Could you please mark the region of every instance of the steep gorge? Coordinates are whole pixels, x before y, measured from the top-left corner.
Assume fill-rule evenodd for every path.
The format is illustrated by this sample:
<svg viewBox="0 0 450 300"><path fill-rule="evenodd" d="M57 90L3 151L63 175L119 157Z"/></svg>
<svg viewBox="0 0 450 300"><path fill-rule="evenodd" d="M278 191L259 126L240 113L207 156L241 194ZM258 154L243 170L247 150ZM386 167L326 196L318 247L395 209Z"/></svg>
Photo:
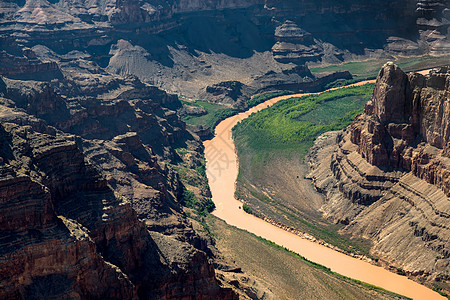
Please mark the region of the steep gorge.
<svg viewBox="0 0 450 300"><path fill-rule="evenodd" d="M210 99L213 95L206 89L222 82L238 81L245 87L240 91L247 97L253 93L270 89L285 89L287 82L297 90L318 88L320 83L310 85L317 79L304 72L297 72L296 65L313 62L334 63L372 58L389 58L406 55L448 55L448 1L394 1L378 0L370 2L340 1L265 1L259 0L237 1L148 1L126 0L79 1L67 0L52 1L42 0L11 1L1 2L2 11L0 27L2 50L0 57L5 66L2 74L18 79L23 78L32 79L61 77L56 66L68 59L82 56L113 73L124 76L132 74L137 76L143 81L191 99ZM44 46L65 57L51 56L39 46ZM29 78L28 71L40 73L34 78ZM245 108L241 102L236 107ZM10 47L16 42L18 47ZM242 101L235 97L234 101Z"/></svg>
<svg viewBox="0 0 450 300"><path fill-rule="evenodd" d="M2 264L1 299L19 299L40 295L57 298L128 299L180 299L188 295L201 298L236 298L236 293L220 285L216 278L207 241L196 233L182 209L182 185L177 174L169 165L179 159L175 147L185 147L195 151L201 144L189 134L174 110L180 105L178 97L146 84L131 76L125 78L111 75L84 59L73 60L67 57L57 68L62 78L51 81L17 80L4 77L0 81L0 119L2 126L2 204L1 208ZM45 48L41 48L49 55L59 56Z"/></svg>
<svg viewBox="0 0 450 300"><path fill-rule="evenodd" d="M196 233L181 206L183 187L178 173L170 166L181 159L175 148L186 148L192 156L192 165L197 167L202 148L199 140L190 133L175 111L182 105L175 93L194 100L203 99L243 109L248 96L256 92L277 89L319 89L323 84L340 77L316 78L303 63L312 61L339 62L351 59L398 54L446 53L448 5L442 0L438 6L423 0L418 7L414 1L376 1L369 4L329 1L243 1L31 0L5 0L0 2L0 102L1 144L0 263L2 299L19 299L34 295L58 298L130 299L141 298L181 299L186 297L209 298L236 298L235 293L217 283L210 258L215 258L205 238ZM385 45L391 35L402 41L397 48ZM419 30L435 32L425 40L421 38ZM423 11L421 23L417 23L417 11ZM344 24L346 20L354 20L350 27ZM375 20L361 27L366 20ZM201 191L208 197L208 188Z"/></svg>

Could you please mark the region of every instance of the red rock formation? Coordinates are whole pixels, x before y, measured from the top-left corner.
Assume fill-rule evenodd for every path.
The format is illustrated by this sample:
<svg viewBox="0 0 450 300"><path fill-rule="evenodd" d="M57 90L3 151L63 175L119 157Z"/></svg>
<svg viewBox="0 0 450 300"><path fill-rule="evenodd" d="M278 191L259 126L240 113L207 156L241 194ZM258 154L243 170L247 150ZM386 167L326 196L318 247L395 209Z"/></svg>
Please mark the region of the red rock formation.
<svg viewBox="0 0 450 300"><path fill-rule="evenodd" d="M358 115L351 126L351 141L358 146L358 151L369 163L380 167L403 168L430 183L441 187L446 194L450 197L450 183L448 179L450 172L450 165L446 163L444 158L450 137L450 70L446 67L436 70L425 76L416 73L407 75L392 63L388 63L380 71L372 99L367 103L363 114ZM429 146L435 147L435 150L430 150ZM423 141L427 144L419 144Z"/></svg>
<svg viewBox="0 0 450 300"><path fill-rule="evenodd" d="M309 61L318 61L323 55L323 50L320 46L316 44L311 34L302 29L296 24L293 22L288 20L276 28L275 35L276 44L272 48L272 50L275 60L286 63L292 62L301 65Z"/></svg>
<svg viewBox="0 0 450 300"><path fill-rule="evenodd" d="M19 46L13 37L8 36L6 37L0 37L0 74L11 78L30 79L32 78L36 80L41 79L46 79L58 77L61 78L61 72L57 63L53 61L41 61L30 48L23 48Z"/></svg>
<svg viewBox="0 0 450 300"><path fill-rule="evenodd" d="M356 237L365 237L373 242L372 250L376 255L394 265L402 268L411 274L438 280L444 278L450 267L450 229L449 225L450 213L450 160L448 156L450 103L450 73L448 67L438 69L425 76L418 74L405 74L395 65L388 63L380 71L372 99L366 105L364 112L356 117L352 124L342 133L335 133L318 140L316 145L310 153L311 177L317 189L327 195L327 200L321 209L326 218L346 225L342 231Z"/></svg>

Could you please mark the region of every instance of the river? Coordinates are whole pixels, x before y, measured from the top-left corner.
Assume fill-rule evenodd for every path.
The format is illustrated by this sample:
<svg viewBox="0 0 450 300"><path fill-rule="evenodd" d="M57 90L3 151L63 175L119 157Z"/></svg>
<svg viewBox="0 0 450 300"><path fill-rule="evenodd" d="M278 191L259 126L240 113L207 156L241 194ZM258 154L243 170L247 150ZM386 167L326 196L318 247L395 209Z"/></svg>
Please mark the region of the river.
<svg viewBox="0 0 450 300"><path fill-rule="evenodd" d="M235 184L238 173L238 160L234 142L232 138L232 128L240 121L246 118L252 113L259 111L270 106L279 101L293 97L303 96L309 94L297 94L273 98L252 108L247 111L228 118L219 123L215 130L215 136L212 140L204 141L206 162L206 171L212 195L212 199L216 206L213 214L229 224L257 235L289 249L310 260L325 266L338 273L415 299L446 299L428 288L405 277L391 272L381 267L376 266L364 261L344 254L286 231L252 215L246 213L241 209L242 203L234 198ZM371 80L354 84L359 85L375 81Z"/></svg>

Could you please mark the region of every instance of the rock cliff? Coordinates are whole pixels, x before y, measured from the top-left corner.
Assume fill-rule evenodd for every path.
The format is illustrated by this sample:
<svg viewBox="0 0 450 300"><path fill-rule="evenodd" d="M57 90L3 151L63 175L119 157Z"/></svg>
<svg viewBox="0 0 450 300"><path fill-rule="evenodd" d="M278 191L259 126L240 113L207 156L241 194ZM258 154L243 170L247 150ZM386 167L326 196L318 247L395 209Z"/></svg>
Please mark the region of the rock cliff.
<svg viewBox="0 0 450 300"><path fill-rule="evenodd" d="M448 67L433 70L427 76L416 73L406 74L392 63L388 63L380 70L372 99L367 103L364 110L345 131L329 134L318 139L309 156L311 171L310 175L316 188L327 196L327 200L321 209L325 217L345 225L342 231L356 237L360 235L373 241L372 251L383 259L413 275L422 276L437 280L443 279L450 269L450 249L449 238L450 198L449 182L450 174L449 143L450 73Z"/></svg>
<svg viewBox="0 0 450 300"><path fill-rule="evenodd" d="M449 35L450 17L450 6L448 0L419 0L417 3L417 7L416 11L418 16L416 22L419 29L420 37L422 42L429 46L430 50L430 53L438 55L444 53L448 53L450 50L450 39Z"/></svg>
<svg viewBox="0 0 450 300"><path fill-rule="evenodd" d="M347 60L390 55L419 55L423 54L448 55L448 1L382 0L370 1L289 1L252 0L244 1L192 1L176 0L172 1L102 0L96 1L74 0L38 0L16 1L9 0L0 2L2 12L0 26L0 62L2 74L18 79L50 80L61 76L59 68L63 60L80 55L104 67L110 72L124 76L132 74L139 77L143 81L189 98L198 99L210 94L205 92L208 87L230 81L237 81L257 91L282 89L285 82L305 83L316 78L311 77L299 80L296 75L288 76L283 72L308 62L340 63ZM65 57L48 56L34 47L44 46ZM13 50L9 45L15 43L17 47Z"/></svg>
<svg viewBox="0 0 450 300"><path fill-rule="evenodd" d="M447 3L438 6L411 1L374 1L370 3L349 1L273 1L251 0L242 1L128 0L0 0L0 100L2 193L0 234L2 274L13 274L0 283L6 298L25 298L29 295L51 296L55 298L148 298L179 299L185 297L236 297L227 289L221 288L216 281L209 259L213 256L206 240L198 235L184 213L180 203L183 189L177 172L169 166L181 158L174 149L182 147L200 153L201 145L186 129L176 112L182 106L175 93L193 99L204 99L244 109L248 95L261 91L285 89L312 90L338 78L352 78L348 72L315 79L304 62L312 61L340 62L351 57L384 48L388 37L414 44L418 53L430 52L429 43L446 40ZM419 28L424 32L438 27L440 36L423 34L428 40L416 44ZM427 139L435 140L437 146L446 129L436 127ZM427 182L441 181L445 191L444 173L437 172ZM410 165L416 166L415 160L424 160L426 156L412 153ZM200 126L192 130L205 136L208 130ZM422 166L414 169L416 175L429 172ZM442 158L450 151L444 145ZM417 21L417 13L421 13L423 21ZM392 162L387 149L386 161ZM403 53L404 47L400 45L397 52ZM436 43L435 49L444 49Z"/></svg>
<svg viewBox="0 0 450 300"><path fill-rule="evenodd" d="M221 289L215 279L213 267L208 263L205 253L188 244L162 234L148 231L127 202L111 189L96 168L88 162L74 141L35 132L29 127L4 122L1 127L1 205L1 262L0 267L2 292L0 299L20 299L34 297L101 299L180 299L189 295L200 298L232 297L232 291Z"/></svg>
<svg viewBox="0 0 450 300"><path fill-rule="evenodd" d="M142 82L134 76L122 77L105 72L99 65L89 60L90 56L76 51L66 54L59 54L42 45L29 50L40 55L42 61L57 60L61 78L55 76L50 80L25 80L8 73L0 79L0 122L3 128L1 162L4 173L2 184L1 229L2 250L0 267L2 275L0 299L20 299L38 295L57 298L130 299L182 299L186 297L232 299L236 297L230 288L223 288L216 279L207 242L196 233L180 205L182 188L178 175L169 165L177 159L176 147L199 147L200 143L190 135L174 110L181 106L178 97ZM18 69L13 65L7 65L11 69Z"/></svg>
<svg viewBox="0 0 450 300"><path fill-rule="evenodd" d="M303 64L309 61L319 61L324 51L317 46L311 34L311 33L305 31L298 27L294 22L288 20L276 28L275 35L276 44L272 47L272 51L276 60L282 62L294 62L298 64Z"/></svg>

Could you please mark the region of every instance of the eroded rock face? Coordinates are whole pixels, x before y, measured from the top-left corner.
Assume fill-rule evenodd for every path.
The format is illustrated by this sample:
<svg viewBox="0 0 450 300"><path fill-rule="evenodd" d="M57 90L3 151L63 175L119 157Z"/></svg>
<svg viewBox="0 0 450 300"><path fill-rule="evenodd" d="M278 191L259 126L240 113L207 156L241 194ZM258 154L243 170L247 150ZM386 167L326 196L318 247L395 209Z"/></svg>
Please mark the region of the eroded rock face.
<svg viewBox="0 0 450 300"><path fill-rule="evenodd" d="M440 55L450 52L450 32L448 31L450 27L450 5L448 0L417 0L417 6L416 10L418 17L416 22L418 27L420 30L420 37L423 42L429 45L431 54Z"/></svg>
<svg viewBox="0 0 450 300"><path fill-rule="evenodd" d="M404 122L406 115L405 109L407 109L406 104L406 92L407 76L396 65L389 63L380 72L374 92L374 100L367 104L366 107L365 113L369 115L377 115L380 121L384 123L388 121L393 122Z"/></svg>
<svg viewBox="0 0 450 300"><path fill-rule="evenodd" d="M3 21L0 25L0 74L17 79L50 80L63 77L62 65L76 57L99 64L110 72L126 76L132 74L146 82L193 99L201 98L206 88L222 82L239 81L257 91L278 90L284 88L283 83L300 81L294 76L282 76L283 72L292 68L291 63L300 64L316 61L335 64L346 60L387 57L390 53L418 55L428 53L445 56L448 52L448 3L444 1L434 1L440 5L434 6L433 1L397 0L356 1L290 1L251 0L241 1L193 1L175 0L171 1L103 0L94 1L80 0L41 0L11 1L0 2ZM60 55L48 56L35 48L46 46ZM257 82L252 79L274 72L280 75L275 78L271 76ZM6 45L17 43L16 50ZM261 87L266 81L270 84ZM437 22L442 25L433 26Z"/></svg>
<svg viewBox="0 0 450 300"><path fill-rule="evenodd" d="M110 41L110 37L100 37L88 28L80 29L77 35L80 39L68 39L59 29L73 25L72 30L79 26L84 26L82 21L61 19L59 25L53 24L54 18L47 18L49 25L33 18L21 25L43 27L62 26L52 32L68 42L59 53L42 44L26 48L11 37L0 38L2 45L0 91L0 123L15 129L7 134L13 140L2 143L6 152L1 154L2 163L12 167L11 181L6 181L1 190L7 192L4 198L6 204L0 210L7 217L0 226L3 243L0 268L3 275L22 260L27 265L11 273L0 285L10 299L19 299L39 295L58 298L129 299L182 299L187 297L213 299L236 299L230 287L223 289L216 280L213 266L209 261L213 255L206 238L197 234L180 205L182 188L178 174L169 166L179 158L174 148L183 147L197 149L201 144L186 129L175 110L181 106L177 96L141 81L137 77L126 74L122 76L109 73L87 52L73 49L89 39L90 46L99 47ZM26 16L36 8L44 20L46 14L61 8L45 1L27 1L21 15ZM81 18L90 19L80 11L84 1L72 1L66 8ZM9 193L15 180L21 181L25 177L31 184L26 183L21 194ZM43 204L32 212L24 208L35 205L40 198ZM47 28L32 37L45 40ZM34 218L48 222L51 229L43 228ZM12 10L19 9L16 2L8 4ZM103 13L112 8L107 0L104 9ZM36 192L36 185L46 192L42 195ZM95 22L107 21L96 15ZM26 195L25 190L33 191L30 197ZM8 241L13 241L14 247L9 247ZM61 253L70 253L66 259ZM23 216L21 211L31 215ZM38 236L45 236L44 242Z"/></svg>
<svg viewBox="0 0 450 300"><path fill-rule="evenodd" d="M210 101L214 103L224 104L229 106L233 106L237 102L245 100L244 94L247 94L244 89L250 89L242 83L238 81L228 81L222 82L206 87L206 92Z"/></svg>
<svg viewBox="0 0 450 300"><path fill-rule="evenodd" d="M2 214L8 216L0 228L19 227L1 232L6 244L2 256L6 262L0 268L5 271L22 259L30 266L30 276L20 269L7 281L0 283L14 299L35 295L62 297L66 293L84 298L105 299L181 299L187 295L202 298L234 298L234 293L229 289L221 288L215 278L213 267L204 251L210 252L205 239L197 235L180 206L182 188L178 175L168 164L176 158L175 147L183 146L187 143L199 146L199 142L192 138L174 110L180 105L177 97L140 81L134 77L123 78L109 74L81 59L75 64L70 60L63 68L65 79L46 82L3 78L0 82L0 119L2 123L10 122L3 143L2 163L12 170L11 181L27 179L30 187L17 187L32 190L39 186L45 193L30 197L24 192L16 194L10 192L15 185L7 180L1 190L6 192ZM35 235L42 231L48 244L32 240L36 247L28 249L29 241L20 238L23 231L20 226L24 226ZM36 199L42 199L44 205L31 212L32 216L52 224L48 230L28 215L22 216L23 207L34 206ZM69 259L53 257L66 252L74 253ZM62 280L61 288L54 291L46 289ZM80 242L71 236L80 234L85 238ZM8 248L8 240L15 240L15 248ZM43 270L48 259L53 265L47 270ZM10 262L6 258L12 256L16 259Z"/></svg>
<svg viewBox="0 0 450 300"><path fill-rule="evenodd" d="M411 274L438 280L450 269L450 251L449 236L450 200L449 195L450 161L447 155L450 98L450 74L447 67L435 70L426 76L415 73L406 74L393 64L388 62L380 71L372 99L367 103L363 114L358 115L350 126L343 132L328 133L317 140L309 155L311 170L310 176L316 188L327 196L327 200L321 209L325 217L345 225L343 231L356 237L365 237L373 242L372 252L397 267L401 267Z"/></svg>
<svg viewBox="0 0 450 300"><path fill-rule="evenodd" d="M107 182L93 166L88 163L75 142L34 132L30 127L3 122L0 136L2 143L0 173L0 188L1 262L0 266L2 298L17 299L39 296L61 298L104 299L180 299L186 296L212 298L234 297L230 290L221 290L215 279L214 269L207 261L206 255L189 244L158 233L149 233L144 224L138 220L129 203L124 201L108 186ZM133 150L139 147L139 142L131 135L115 139L117 143L125 143Z"/></svg>
<svg viewBox="0 0 450 300"><path fill-rule="evenodd" d="M275 29L275 36L276 44L272 47L272 51L276 60L282 62L293 62L301 65L309 61L319 61L322 55L323 55L321 47L316 44L311 33L307 32L299 27L293 21L288 20Z"/></svg>
<svg viewBox="0 0 450 300"><path fill-rule="evenodd" d="M152 85L197 99L208 86L213 88L206 98L245 109L245 97L257 90L292 89L315 89L328 81L327 77L314 78L306 67L276 62L271 50L275 42L286 43L274 50L286 58L285 62L317 59L316 39L323 41L317 45L334 62L340 62L346 54L329 43L358 52L367 47L382 47L388 33L398 26L392 20L409 20L401 26L409 28L416 1L409 1L405 10L403 1L374 1L368 4L351 1L223 1L52 0L0 1L0 74L8 78L0 79L0 122L28 128L27 139L42 141L45 149L37 161L29 152L42 147L16 138L27 150L13 159L7 157L18 149L4 153L3 159L14 166L12 180L28 176L24 189L46 199L38 210L49 212L48 217L36 217L57 229L43 233L47 240L60 239L53 248L36 240L32 253L48 248L56 250L38 259L45 263L56 253L64 253L68 237L75 255L69 259L57 258L58 264L74 266L70 271L54 268L41 278L39 266L34 264L33 278L24 280L25 289L41 292L41 285L56 295L90 295L94 298L120 298L147 297L172 298L217 296L217 287L203 253L192 248L208 251L204 240L195 233L179 205L181 188L177 173L167 163L178 159L174 148L182 146L197 149L199 144L186 130L175 111L180 105L178 98ZM12 209L7 215L16 215L26 226L42 226ZM82 288L84 276L104 276L93 286ZM22 252L11 252L16 258L4 270L23 260ZM46 282L65 282L60 290L51 290ZM208 128L190 128L200 136L208 135ZM362 36L365 43L355 48L349 46ZM345 19L355 20L350 29L343 25ZM22 291L11 290L12 298L23 296ZM367 23L366 27L356 34L351 29ZM35 191L36 183L45 191L44 196ZM86 161L101 168L101 174ZM9 219L4 222L16 226L21 227ZM20 271L12 281L22 279ZM401 28L399 35L410 38ZM85 270L94 265L94 274ZM9 239L14 233L2 232ZM84 252L89 259L80 261ZM161 257L171 258L162 263ZM149 238L145 230L152 231ZM19 240L18 247L25 247ZM109 286L118 288L103 290Z"/></svg>
<svg viewBox="0 0 450 300"><path fill-rule="evenodd" d="M417 176L441 188L449 196L450 185L447 179L449 170L444 158L437 158L445 155L450 136L450 121L448 117L450 113L450 73L448 67L433 70L429 75L412 74L406 75L395 65L388 63L380 71L372 100L367 103L363 114L356 117L351 127L351 142L359 146L357 152L371 164L384 168L404 169L412 172ZM431 146L437 150L430 150Z"/></svg>
<svg viewBox="0 0 450 300"><path fill-rule="evenodd" d="M25 298L29 295L64 297L65 293L75 297L101 299L181 299L186 296L212 298L234 298L234 293L219 286L215 278L213 267L204 251L210 253L206 240L197 234L180 206L182 188L178 175L168 164L178 158L174 148L189 145L195 148L201 144L185 130L185 126L175 111L180 105L178 97L142 82L134 76L122 77L105 72L101 67L89 60L89 55L74 51L63 55L58 54L43 46L37 46L31 51L39 54L42 60L58 59L62 76L48 81L21 80L4 77L0 80L0 120L2 124L12 123L4 141L5 152L1 154L3 164L12 166L11 181L27 179L24 190L33 190L32 198L23 193L8 193L14 184L8 180L1 190L7 192L2 213L7 217L0 228L19 227L1 232L6 242L16 239L15 248L3 247L2 257L16 257L11 262L7 260L0 267L3 273L22 260L30 266L30 276L18 269L9 280L1 283L12 299ZM34 206L36 199L45 199L42 206L30 215L51 224L51 229L44 228L30 216L21 216L22 207ZM31 239L41 230L46 242ZM34 192L36 185L46 192L41 195ZM26 239L19 238L31 230L34 235ZM60 289L49 289L59 281L63 282ZM68 259L59 256L65 252L72 253ZM51 261L52 267L44 271L47 260ZM77 235L82 235L83 240L78 242ZM29 242L37 245L28 249Z"/></svg>

